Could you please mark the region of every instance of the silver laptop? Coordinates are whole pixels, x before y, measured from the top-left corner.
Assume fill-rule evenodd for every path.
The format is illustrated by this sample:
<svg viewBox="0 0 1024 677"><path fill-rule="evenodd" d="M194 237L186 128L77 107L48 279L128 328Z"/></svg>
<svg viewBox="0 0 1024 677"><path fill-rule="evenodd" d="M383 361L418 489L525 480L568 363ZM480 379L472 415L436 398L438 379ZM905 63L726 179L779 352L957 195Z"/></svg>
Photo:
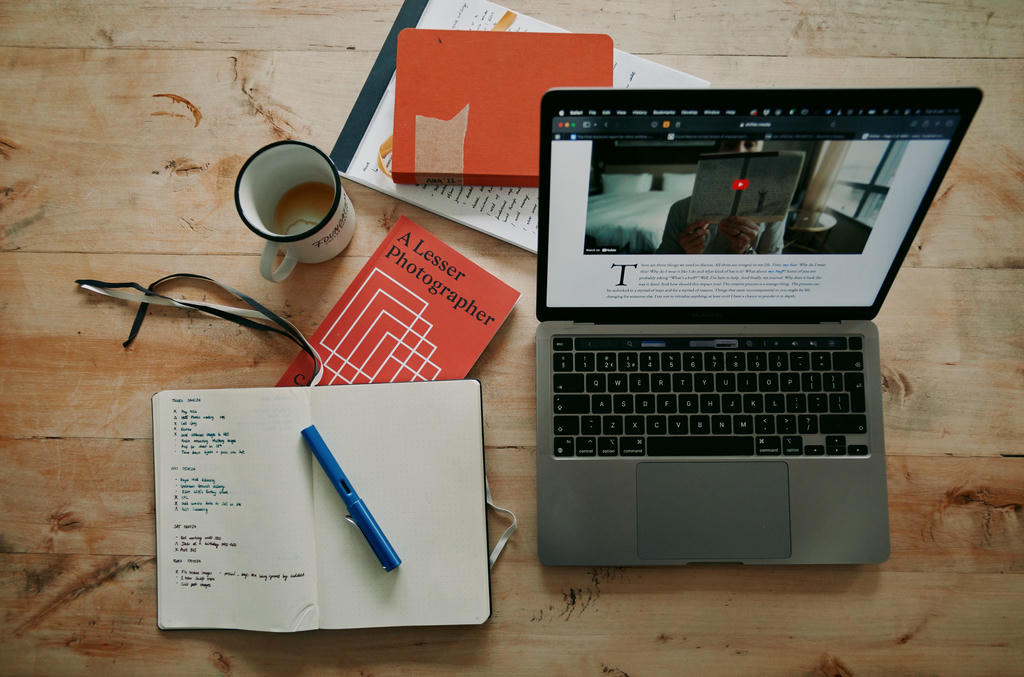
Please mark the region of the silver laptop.
<svg viewBox="0 0 1024 677"><path fill-rule="evenodd" d="M566 90L547 92L541 104L540 201L537 312L537 451L538 551L542 563L557 565L655 565L713 561L753 563L877 563L889 558L889 536L878 333L872 323L981 98L979 90Z"/></svg>

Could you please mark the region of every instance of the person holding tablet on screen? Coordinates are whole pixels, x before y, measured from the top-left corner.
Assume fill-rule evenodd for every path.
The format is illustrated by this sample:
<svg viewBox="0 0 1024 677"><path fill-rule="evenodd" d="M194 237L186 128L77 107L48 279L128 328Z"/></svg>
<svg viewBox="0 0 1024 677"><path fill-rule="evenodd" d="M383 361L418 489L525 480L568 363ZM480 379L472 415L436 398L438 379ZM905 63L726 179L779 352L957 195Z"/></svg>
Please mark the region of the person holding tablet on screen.
<svg viewBox="0 0 1024 677"><path fill-rule="evenodd" d="M777 254L782 252L785 225L782 221L763 223L756 223L749 219L738 216L728 216L716 224L705 218L687 223L691 198L687 197L674 203L669 211L658 254ZM724 153L752 153L762 151L764 142L759 140L724 141L718 150Z"/></svg>

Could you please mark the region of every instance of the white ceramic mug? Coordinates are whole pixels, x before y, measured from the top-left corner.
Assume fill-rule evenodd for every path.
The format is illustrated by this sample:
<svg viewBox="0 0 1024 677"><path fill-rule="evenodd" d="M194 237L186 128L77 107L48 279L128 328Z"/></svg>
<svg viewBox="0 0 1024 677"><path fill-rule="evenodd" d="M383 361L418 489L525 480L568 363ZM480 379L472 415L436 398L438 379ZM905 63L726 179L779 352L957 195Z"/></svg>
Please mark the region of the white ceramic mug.
<svg viewBox="0 0 1024 677"><path fill-rule="evenodd" d="M325 261L339 254L350 242L354 232L355 216L352 204L342 187L338 171L329 157L316 147L300 141L286 140L268 145L255 152L245 163L239 173L235 188L236 207L241 218L251 231L266 241L260 261L260 272L268 280L278 282L286 278L298 263L316 263ZM319 221L302 220L296 222L285 232L275 232L275 213L286 194L299 186L313 183L333 185L333 203ZM274 263L279 250L283 250L286 256L275 270Z"/></svg>

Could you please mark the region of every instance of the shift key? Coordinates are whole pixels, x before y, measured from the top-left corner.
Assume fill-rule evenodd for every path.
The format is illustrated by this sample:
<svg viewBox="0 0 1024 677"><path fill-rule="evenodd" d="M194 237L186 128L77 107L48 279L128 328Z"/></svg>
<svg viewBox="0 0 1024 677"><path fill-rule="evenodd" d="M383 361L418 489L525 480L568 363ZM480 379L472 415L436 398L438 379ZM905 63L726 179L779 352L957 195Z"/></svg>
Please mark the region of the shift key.
<svg viewBox="0 0 1024 677"><path fill-rule="evenodd" d="M862 414L824 414L819 416L820 430L821 434L866 434L866 416Z"/></svg>

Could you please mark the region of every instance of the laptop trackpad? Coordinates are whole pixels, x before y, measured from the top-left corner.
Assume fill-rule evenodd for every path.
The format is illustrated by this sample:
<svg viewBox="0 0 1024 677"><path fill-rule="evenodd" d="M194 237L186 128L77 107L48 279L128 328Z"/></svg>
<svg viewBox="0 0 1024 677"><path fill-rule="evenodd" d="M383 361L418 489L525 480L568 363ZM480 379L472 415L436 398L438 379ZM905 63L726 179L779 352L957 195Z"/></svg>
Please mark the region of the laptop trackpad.
<svg viewBox="0 0 1024 677"><path fill-rule="evenodd" d="M643 559L672 560L733 560L789 557L791 553L788 481L788 465L783 462L694 462L662 463L638 463L636 478L638 556Z"/></svg>

